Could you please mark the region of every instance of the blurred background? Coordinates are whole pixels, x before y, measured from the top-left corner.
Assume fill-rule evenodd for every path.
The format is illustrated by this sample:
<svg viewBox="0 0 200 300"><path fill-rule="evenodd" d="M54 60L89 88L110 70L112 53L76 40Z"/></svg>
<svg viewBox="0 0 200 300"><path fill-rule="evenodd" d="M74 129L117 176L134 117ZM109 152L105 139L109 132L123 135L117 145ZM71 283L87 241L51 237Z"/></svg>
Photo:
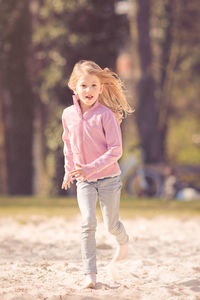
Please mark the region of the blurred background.
<svg viewBox="0 0 200 300"><path fill-rule="evenodd" d="M127 117L122 124L124 152L120 163L127 193L139 195L150 185L149 196L172 197L164 193L163 181L167 178L172 180L170 188L174 187L174 180L182 183L181 187L195 188L199 192L200 184L200 86L199 82L200 60L199 50L200 42L200 8L198 0L126 0L122 1L110 0L0 0L0 194L21 195L25 194L44 195L54 195L67 194L60 189L64 172L61 114L64 108L72 103L72 93L67 87L67 81L74 65L80 59L92 59L103 68L108 67L117 72L125 84L128 99L135 112ZM68 193L74 193L73 189Z"/></svg>

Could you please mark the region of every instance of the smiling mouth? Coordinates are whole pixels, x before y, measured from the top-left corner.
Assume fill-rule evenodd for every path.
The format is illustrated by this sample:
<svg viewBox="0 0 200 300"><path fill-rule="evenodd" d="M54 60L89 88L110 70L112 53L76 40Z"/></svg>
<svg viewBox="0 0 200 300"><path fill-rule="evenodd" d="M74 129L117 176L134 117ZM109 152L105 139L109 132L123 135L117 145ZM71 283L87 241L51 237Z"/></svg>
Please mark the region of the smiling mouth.
<svg viewBox="0 0 200 300"><path fill-rule="evenodd" d="M93 96L87 96L85 97L89 100L92 100Z"/></svg>

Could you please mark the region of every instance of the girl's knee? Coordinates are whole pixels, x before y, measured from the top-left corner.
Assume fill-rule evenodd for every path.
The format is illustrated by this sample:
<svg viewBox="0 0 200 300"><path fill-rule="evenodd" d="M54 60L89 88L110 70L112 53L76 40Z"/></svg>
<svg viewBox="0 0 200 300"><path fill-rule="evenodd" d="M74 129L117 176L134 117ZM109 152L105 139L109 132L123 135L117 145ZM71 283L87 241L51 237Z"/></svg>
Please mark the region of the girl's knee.
<svg viewBox="0 0 200 300"><path fill-rule="evenodd" d="M86 232L89 231L95 231L96 229L97 224L96 219L95 219L88 217L89 218L84 218L84 220L82 222L82 227L81 225L82 231Z"/></svg>

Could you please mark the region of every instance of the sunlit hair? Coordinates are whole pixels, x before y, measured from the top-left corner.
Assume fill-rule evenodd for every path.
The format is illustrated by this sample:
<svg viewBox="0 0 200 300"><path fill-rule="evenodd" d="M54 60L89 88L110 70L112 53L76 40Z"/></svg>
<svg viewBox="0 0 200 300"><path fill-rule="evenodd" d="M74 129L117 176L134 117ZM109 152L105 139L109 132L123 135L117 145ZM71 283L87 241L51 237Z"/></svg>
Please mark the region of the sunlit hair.
<svg viewBox="0 0 200 300"><path fill-rule="evenodd" d="M84 73L95 75L99 78L100 82L104 85L103 91L99 96L99 102L111 109L115 114L117 119L121 122L123 118L127 116L127 114L134 111L130 106L127 101L122 81L119 78L117 74L112 71L108 68L103 69L94 62L92 61L82 60L75 64L69 80L68 85L71 90L75 91L77 83L81 75Z"/></svg>

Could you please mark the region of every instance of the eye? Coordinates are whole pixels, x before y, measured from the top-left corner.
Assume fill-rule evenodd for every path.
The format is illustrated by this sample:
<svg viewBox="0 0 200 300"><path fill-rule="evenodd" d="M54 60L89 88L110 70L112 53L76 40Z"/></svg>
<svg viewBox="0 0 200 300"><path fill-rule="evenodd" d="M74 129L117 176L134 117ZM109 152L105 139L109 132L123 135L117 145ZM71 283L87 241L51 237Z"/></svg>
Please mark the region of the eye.
<svg viewBox="0 0 200 300"><path fill-rule="evenodd" d="M86 88L86 85L84 84L82 84L81 87Z"/></svg>
<svg viewBox="0 0 200 300"><path fill-rule="evenodd" d="M92 84L92 87L96 87L97 85L96 84Z"/></svg>

